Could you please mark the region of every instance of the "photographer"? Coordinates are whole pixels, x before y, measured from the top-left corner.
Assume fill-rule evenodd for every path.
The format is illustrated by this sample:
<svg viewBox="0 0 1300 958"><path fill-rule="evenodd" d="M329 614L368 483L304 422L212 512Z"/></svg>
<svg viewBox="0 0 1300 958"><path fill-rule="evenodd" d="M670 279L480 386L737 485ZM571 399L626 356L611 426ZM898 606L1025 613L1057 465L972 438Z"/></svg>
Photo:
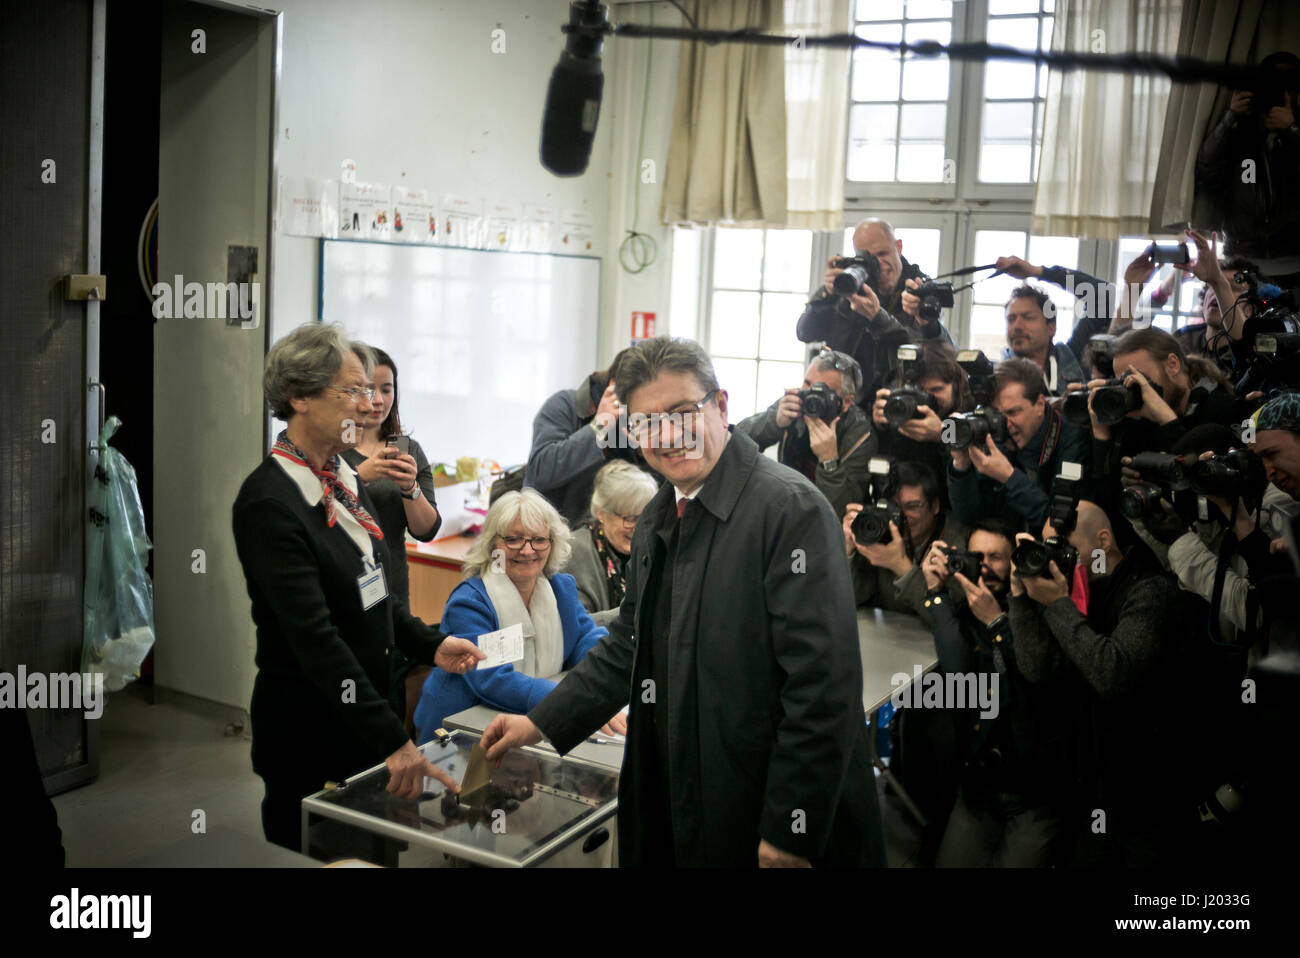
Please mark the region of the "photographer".
<svg viewBox="0 0 1300 958"><path fill-rule="evenodd" d="M1085 364L1088 343L1091 336L1106 332L1110 320L1115 293L1110 283L1081 271L1060 266L1042 267L1030 263L1019 256L1000 256L995 262L998 272L1021 280L1036 279L1056 285L1075 296L1077 304L1075 325L1067 344L1069 350L1080 365Z"/></svg>
<svg viewBox="0 0 1300 958"><path fill-rule="evenodd" d="M901 307L904 280L921 277L924 273L901 256L902 242L895 237L892 226L884 220L869 218L859 223L852 238L857 257L870 257L874 260L865 266L868 277L879 274L874 283L866 282L854 293L843 297L834 291L833 283L842 270L838 256L830 258L824 277L824 286L815 293L797 323L796 336L804 343L824 342L828 347L852 356L860 365L864 378L864 387L857 400L868 414L876 389L889 379L897 346L903 343L934 339L952 340L939 322L920 327Z"/></svg>
<svg viewBox="0 0 1300 958"><path fill-rule="evenodd" d="M829 501L836 514L842 515L849 502L862 497L868 483L868 462L877 451L877 441L866 414L854 401L861 386L861 370L855 360L842 353L824 349L808 367L802 389L786 389L785 394L765 411L743 420L736 428L752 437L762 451L776 442L778 460L811 480ZM809 404L819 411L829 406L825 419L804 408L811 396Z"/></svg>
<svg viewBox="0 0 1300 958"><path fill-rule="evenodd" d="M849 503L843 518L846 554L849 558L857 605L896 611L909 611L928 619L925 604L925 580L917 565L937 537L960 542L964 537L964 529L946 514L941 503L937 478L923 463L905 462L896 463L891 470L891 483L895 491L889 499L902 515L903 529L892 519L888 522L889 536L886 542L860 542L853 532L853 523L865 507L860 503ZM953 599L961 595L954 582Z"/></svg>
<svg viewBox="0 0 1300 958"><path fill-rule="evenodd" d="M1213 200L1219 218L1218 227L1226 234L1225 254L1247 256L1257 261L1265 275L1284 288L1300 284L1300 130L1295 113L1297 93L1300 88L1300 59L1288 52L1275 52L1259 63L1261 82L1259 90L1234 90L1227 113L1204 138L1196 163L1196 191Z"/></svg>
<svg viewBox="0 0 1300 958"><path fill-rule="evenodd" d="M921 390L929 400L916 406L917 418L908 418L894 427L887 417L887 404L893 390L884 387L876 391L872 415L880 443L880 453L893 461L920 461L930 467L936 476L945 475L949 457L941 441L943 420L955 412L969 412L975 406L966 372L956 361L956 351L948 343L930 342L923 345L917 369L909 376L911 387ZM946 484L939 489L947 507Z"/></svg>
<svg viewBox="0 0 1300 958"><path fill-rule="evenodd" d="M949 498L956 518L969 525L986 516L1000 516L1021 520L1036 528L1047 518L1050 500L1049 491L1062 461L1085 463L1089 441L1087 431L1064 422L1059 411L1046 403L1046 387L1040 367L1028 359L1008 359L996 366L993 384L993 418L1005 420L1006 437L1014 451L1014 462L999 448L991 431L983 443L961 448L949 443L950 461L947 474Z"/></svg>
<svg viewBox="0 0 1300 958"><path fill-rule="evenodd" d="M1188 701L1182 647L1197 629L1176 583L1141 542L1121 553L1108 515L1092 502L1080 501L1068 542L1035 557L1017 550L1013 556L1009 616L1019 668L1036 685L1060 678L1077 689L1066 749L1078 770L1075 800L1065 819L1066 839L1076 838L1072 864L1152 865L1179 862L1192 836L1196 803L1205 785L1197 752L1198 735L1189 710L1205 708L1205 702ZM1032 560L1045 566L1041 573L1021 565ZM1057 534L1050 522L1043 527L1044 540ZM1017 535L1018 547L1033 537Z"/></svg>
<svg viewBox="0 0 1300 958"><path fill-rule="evenodd" d="M1011 355L1032 361L1042 370L1048 394L1058 397L1066 392L1068 384L1085 381L1083 370L1071 347L1054 341L1057 329L1055 305L1043 290L1026 283L1013 290L1005 306L1008 350Z"/></svg>
<svg viewBox="0 0 1300 958"><path fill-rule="evenodd" d="M948 543L935 541L921 566L927 589L926 601L941 674L996 676L998 712L993 717L981 716L978 709L967 709L960 722L958 734L961 768L959 789L939 849L937 864L942 867L1045 867L1061 824L1049 798L1058 775L1052 769L1061 717L1051 713L1052 699L1026 680L1017 667L1014 642L1007 613L1012 548L1016 527L998 519L978 522L963 546L979 562L977 582L950 568ZM964 608L948 600L947 585L952 581L958 582L967 600Z"/></svg>

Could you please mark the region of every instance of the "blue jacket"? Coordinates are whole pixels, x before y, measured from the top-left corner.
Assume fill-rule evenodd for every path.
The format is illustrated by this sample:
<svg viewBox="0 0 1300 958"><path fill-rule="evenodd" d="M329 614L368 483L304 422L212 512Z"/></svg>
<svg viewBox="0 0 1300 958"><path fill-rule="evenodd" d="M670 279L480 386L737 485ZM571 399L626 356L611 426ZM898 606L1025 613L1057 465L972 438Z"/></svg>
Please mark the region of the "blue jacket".
<svg viewBox="0 0 1300 958"><path fill-rule="evenodd" d="M463 676L451 674L435 666L426 680L414 717L420 745L428 742L447 717L479 704L504 712L522 714L532 710L557 684L547 678L535 678L517 672L512 664L484 669L478 668ZM595 624L579 600L574 576L558 572L548 579L555 594L563 632L563 669L573 668L607 633L607 629ZM500 629L498 618L481 577L475 577L459 584L449 597L440 625L440 631L476 642L477 636Z"/></svg>

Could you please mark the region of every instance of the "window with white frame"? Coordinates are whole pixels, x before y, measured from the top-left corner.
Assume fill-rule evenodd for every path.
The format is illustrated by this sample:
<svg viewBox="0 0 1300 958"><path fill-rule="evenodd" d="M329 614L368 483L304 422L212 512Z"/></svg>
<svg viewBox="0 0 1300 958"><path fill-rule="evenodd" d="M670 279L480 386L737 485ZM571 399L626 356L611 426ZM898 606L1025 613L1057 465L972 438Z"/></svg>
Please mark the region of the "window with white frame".
<svg viewBox="0 0 1300 958"><path fill-rule="evenodd" d="M1032 237L1025 231L977 229L974 235L974 265L992 264L1000 256L1017 255L1035 265L1058 266L1074 269L1079 267L1079 240L1068 237ZM1001 358L1006 347L1005 306L1013 290L1025 281L1004 274L979 281L971 290L972 303L966 346L982 350L994 362ZM1034 281L1033 285L1043 288L1056 308L1057 341L1067 341L1073 329L1076 300L1072 293L1053 284Z"/></svg>
<svg viewBox="0 0 1300 958"><path fill-rule="evenodd" d="M1033 183L1036 179L1040 152L1048 69L1028 61L990 60L984 66L979 148L978 178L981 183ZM985 39L991 44L1029 51L1050 50L1055 0L989 0Z"/></svg>

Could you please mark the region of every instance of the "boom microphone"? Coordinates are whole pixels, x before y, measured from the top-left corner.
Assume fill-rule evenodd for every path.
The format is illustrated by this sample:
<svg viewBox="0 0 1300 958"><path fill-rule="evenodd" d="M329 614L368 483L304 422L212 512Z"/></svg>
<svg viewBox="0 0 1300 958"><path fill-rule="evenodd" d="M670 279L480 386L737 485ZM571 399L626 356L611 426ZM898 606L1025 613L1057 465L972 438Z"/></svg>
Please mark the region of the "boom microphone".
<svg viewBox="0 0 1300 958"><path fill-rule="evenodd" d="M604 82L600 56L605 34L610 30L605 7L597 0L575 0L571 4L566 46L551 76L543 117L540 153L542 165L553 174L560 176L581 175L587 168L596 130Z"/></svg>

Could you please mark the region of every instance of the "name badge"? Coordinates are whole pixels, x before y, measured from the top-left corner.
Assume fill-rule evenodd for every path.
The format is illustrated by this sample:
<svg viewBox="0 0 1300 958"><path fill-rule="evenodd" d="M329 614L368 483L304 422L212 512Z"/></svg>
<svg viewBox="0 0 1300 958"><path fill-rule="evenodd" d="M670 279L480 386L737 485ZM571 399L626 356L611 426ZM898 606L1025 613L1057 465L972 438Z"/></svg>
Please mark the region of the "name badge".
<svg viewBox="0 0 1300 958"><path fill-rule="evenodd" d="M362 573L357 579L363 610L367 611L387 597L388 593L383 568L378 566Z"/></svg>

